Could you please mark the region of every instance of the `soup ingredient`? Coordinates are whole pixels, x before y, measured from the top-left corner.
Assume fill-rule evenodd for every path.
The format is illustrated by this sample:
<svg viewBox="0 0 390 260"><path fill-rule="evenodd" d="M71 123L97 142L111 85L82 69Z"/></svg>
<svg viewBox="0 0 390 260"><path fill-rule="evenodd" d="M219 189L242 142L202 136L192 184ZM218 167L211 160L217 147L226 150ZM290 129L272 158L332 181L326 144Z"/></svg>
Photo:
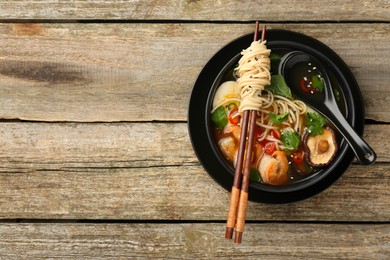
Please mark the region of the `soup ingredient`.
<svg viewBox="0 0 390 260"><path fill-rule="evenodd" d="M252 159L256 159L251 161L255 164L258 162L256 160L262 156L263 152L263 146L259 144L255 144L254 147L254 158Z"/></svg>
<svg viewBox="0 0 390 260"><path fill-rule="evenodd" d="M276 150L276 146L275 142L268 142L267 144L266 142L264 149L265 153L269 155L274 154L272 153Z"/></svg>
<svg viewBox="0 0 390 260"><path fill-rule="evenodd" d="M314 75L312 78L312 85L317 91L322 92L324 89L324 83L322 77L318 75Z"/></svg>
<svg viewBox="0 0 390 260"><path fill-rule="evenodd" d="M276 115L273 113L269 113L269 117L270 121L276 125L280 125L282 123L286 120L288 116L288 112L282 114Z"/></svg>
<svg viewBox="0 0 390 260"><path fill-rule="evenodd" d="M237 82L241 100L239 111L242 112L248 110L260 111L262 107L269 105L269 100L261 98L262 93L266 86L270 84L271 75L270 72L270 60L269 56L272 51L266 47L266 41L253 41L249 47L241 52L242 56L238 62L238 66L235 70L235 74L237 78Z"/></svg>
<svg viewBox="0 0 390 260"><path fill-rule="evenodd" d="M235 157L237 150L237 146L236 142L233 137L229 137L231 136L221 139L218 143L218 144L224 156L228 159L232 161Z"/></svg>
<svg viewBox="0 0 390 260"><path fill-rule="evenodd" d="M256 134L255 135L258 143L260 143L268 141L268 140L264 139L266 138L266 134L268 134L268 136L274 136L271 133L275 132L274 131L273 129L268 131L269 132L258 130L261 128L257 128L256 130Z"/></svg>
<svg viewBox="0 0 390 260"><path fill-rule="evenodd" d="M274 95L278 95L283 96L289 98L293 97L292 96L291 90L286 83L284 77L281 75L272 75L271 78L271 84L268 86L267 87L268 90L271 90Z"/></svg>
<svg viewBox="0 0 390 260"><path fill-rule="evenodd" d="M211 117L211 121L212 120L216 127L221 128L226 126L228 122L227 115L225 109L222 107L224 106L220 106L212 113Z"/></svg>
<svg viewBox="0 0 390 260"><path fill-rule="evenodd" d="M240 114L238 110L238 108L232 108L234 109L230 110L229 115L228 113L229 122L234 125L237 125L239 123L240 119Z"/></svg>
<svg viewBox="0 0 390 260"><path fill-rule="evenodd" d="M221 106L226 104L230 104L234 102L239 102L238 95L239 95L237 83L234 81L227 81L220 85L215 94L213 101L213 106L212 111Z"/></svg>
<svg viewBox="0 0 390 260"><path fill-rule="evenodd" d="M228 124L223 130L222 132L225 137L219 140L218 144L225 158L233 162L233 166L236 167L236 158L238 154L238 145L240 141L241 130L240 126L236 125ZM255 167L258 158L260 158L263 153L263 146L259 144L254 144L251 164Z"/></svg>
<svg viewBox="0 0 390 260"><path fill-rule="evenodd" d="M261 179L259 174L257 170L253 168L251 168L250 171L250 180L256 182L261 182Z"/></svg>
<svg viewBox="0 0 390 260"><path fill-rule="evenodd" d="M335 156L338 149L336 138L334 132L329 127L323 129L323 133L315 136L307 135L305 139L305 143L307 152L307 160L312 166L321 167L325 166L332 162Z"/></svg>
<svg viewBox="0 0 390 260"><path fill-rule="evenodd" d="M302 90L307 93L312 93L312 94L318 91L318 92L322 92L324 88L324 84L323 81L319 75L315 75L309 76L311 75L307 76L304 76L301 80L300 85Z"/></svg>
<svg viewBox="0 0 390 260"><path fill-rule="evenodd" d="M295 131L289 130L284 130L282 134L282 142L285 147L285 148L294 150L298 149L298 148L300 141L299 135Z"/></svg>
<svg viewBox="0 0 390 260"><path fill-rule="evenodd" d="M295 164L300 164L302 163L304 159L303 152L301 151L296 151L298 152L294 152L292 155L292 158Z"/></svg>
<svg viewBox="0 0 390 260"><path fill-rule="evenodd" d="M260 162L259 169L260 174L263 182L267 184L274 185L281 185L285 184L288 180L288 176L287 174L289 167L287 158L284 152L280 151L276 151L271 155L264 154Z"/></svg>
<svg viewBox="0 0 390 260"><path fill-rule="evenodd" d="M318 134L322 134L323 132L323 126L325 125L326 121L326 120L323 116L318 113L314 112L308 112L306 115L305 121L309 134L313 136Z"/></svg>
<svg viewBox="0 0 390 260"><path fill-rule="evenodd" d="M240 140L241 129L240 126L236 125L229 125L225 127L223 131L225 134L232 133L235 139L238 141Z"/></svg>

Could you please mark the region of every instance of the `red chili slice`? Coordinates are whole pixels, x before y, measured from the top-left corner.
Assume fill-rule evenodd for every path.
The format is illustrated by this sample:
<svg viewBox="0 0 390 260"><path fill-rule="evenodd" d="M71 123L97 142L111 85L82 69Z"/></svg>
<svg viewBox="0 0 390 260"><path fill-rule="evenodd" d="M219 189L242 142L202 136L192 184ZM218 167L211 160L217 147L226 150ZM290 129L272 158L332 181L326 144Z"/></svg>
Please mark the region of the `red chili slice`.
<svg viewBox="0 0 390 260"><path fill-rule="evenodd" d="M255 132L256 139L261 139L264 135L264 133L259 131L259 130L256 129Z"/></svg>
<svg viewBox="0 0 390 260"><path fill-rule="evenodd" d="M293 161L297 164L299 164L303 162L303 154L300 150L299 152L295 152L292 156Z"/></svg>
<svg viewBox="0 0 390 260"><path fill-rule="evenodd" d="M266 142L264 149L266 154L270 155L274 153L273 152L277 149L276 148L275 142L268 142L267 144Z"/></svg>
<svg viewBox="0 0 390 260"><path fill-rule="evenodd" d="M300 86L303 91L307 93L315 93L317 89L312 86L312 82L308 82L308 80L304 78L302 78L300 82Z"/></svg>
<svg viewBox="0 0 390 260"><path fill-rule="evenodd" d="M277 139L280 139L280 137L277 131L273 130L270 131L271 136L272 136Z"/></svg>
<svg viewBox="0 0 390 260"><path fill-rule="evenodd" d="M238 108L235 108L231 110L228 115L229 121L231 124L236 125L238 124L240 120L240 116L238 110Z"/></svg>

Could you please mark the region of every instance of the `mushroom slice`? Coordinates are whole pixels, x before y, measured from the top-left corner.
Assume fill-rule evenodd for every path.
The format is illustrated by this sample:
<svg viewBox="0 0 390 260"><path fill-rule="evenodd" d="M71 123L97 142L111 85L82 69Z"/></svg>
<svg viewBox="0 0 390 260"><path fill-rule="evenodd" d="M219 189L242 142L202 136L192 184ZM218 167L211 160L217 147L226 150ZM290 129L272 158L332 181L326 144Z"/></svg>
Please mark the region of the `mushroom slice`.
<svg viewBox="0 0 390 260"><path fill-rule="evenodd" d="M323 134L316 135L314 136L306 135L304 142L306 147L306 157L309 164L315 167L323 167L330 164L335 157L338 149L338 146L334 132L329 127L323 128Z"/></svg>

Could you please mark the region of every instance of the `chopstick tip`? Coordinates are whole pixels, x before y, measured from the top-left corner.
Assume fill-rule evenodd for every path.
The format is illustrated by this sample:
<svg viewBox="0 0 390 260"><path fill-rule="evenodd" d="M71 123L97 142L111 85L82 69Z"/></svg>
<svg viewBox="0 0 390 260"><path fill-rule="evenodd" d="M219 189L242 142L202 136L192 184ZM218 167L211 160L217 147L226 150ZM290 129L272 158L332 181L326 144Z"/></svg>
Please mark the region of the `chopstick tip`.
<svg viewBox="0 0 390 260"><path fill-rule="evenodd" d="M236 231L235 234L234 242L236 243L240 243L242 242L242 238L243 232Z"/></svg>
<svg viewBox="0 0 390 260"><path fill-rule="evenodd" d="M227 239L232 239L233 233L233 228L227 227L226 226L225 237Z"/></svg>

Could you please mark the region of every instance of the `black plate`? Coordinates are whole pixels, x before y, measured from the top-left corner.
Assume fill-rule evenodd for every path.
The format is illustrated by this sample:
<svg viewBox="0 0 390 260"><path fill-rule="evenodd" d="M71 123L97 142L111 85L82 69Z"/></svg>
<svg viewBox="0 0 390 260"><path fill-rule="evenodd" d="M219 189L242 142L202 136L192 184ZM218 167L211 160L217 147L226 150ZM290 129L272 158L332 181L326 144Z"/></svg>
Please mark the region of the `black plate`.
<svg viewBox="0 0 390 260"><path fill-rule="evenodd" d="M243 36L229 43L214 55L204 67L200 73L194 85L191 95L188 114L188 127L191 141L195 152L202 165L212 178L227 190L231 190L235 170L225 162L217 148L210 131L210 104L223 73L239 60L241 51L249 46L253 39L253 33ZM295 32L275 29L267 31L266 35L267 45L269 49L281 48L304 51L316 57L335 77L343 93L346 108L345 117L359 135L363 133L364 123L364 109L363 102L359 87L352 73L346 64L337 54L324 44L314 38ZM340 145L338 156L332 164L318 173L298 183L277 187L251 182L249 189L249 200L266 203L288 203L308 198L322 191L328 187L342 175L352 162L354 155L347 143L343 140Z"/></svg>

